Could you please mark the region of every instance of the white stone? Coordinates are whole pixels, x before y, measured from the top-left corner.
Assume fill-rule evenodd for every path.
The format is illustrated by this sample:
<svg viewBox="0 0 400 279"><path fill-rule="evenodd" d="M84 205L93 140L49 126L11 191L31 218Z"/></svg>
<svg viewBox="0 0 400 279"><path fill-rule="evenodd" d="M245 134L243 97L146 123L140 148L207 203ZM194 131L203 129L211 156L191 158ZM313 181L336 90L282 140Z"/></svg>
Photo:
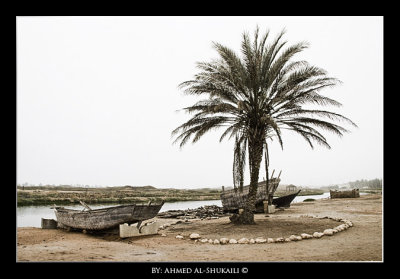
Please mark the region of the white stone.
<svg viewBox="0 0 400 279"><path fill-rule="evenodd" d="M292 235L288 238L292 241L297 240L296 236L294 235Z"/></svg>
<svg viewBox="0 0 400 279"><path fill-rule="evenodd" d="M333 233L338 233L338 230L336 229L332 229Z"/></svg>
<svg viewBox="0 0 400 279"><path fill-rule="evenodd" d="M227 244L229 241L229 239L227 238L220 238L220 243L223 244Z"/></svg>
<svg viewBox="0 0 400 279"><path fill-rule="evenodd" d="M213 242L213 244L220 244L220 241L217 239L216 238Z"/></svg>
<svg viewBox="0 0 400 279"><path fill-rule="evenodd" d="M318 238L322 237L323 235L323 233L318 232L314 232L313 235L313 237Z"/></svg>
<svg viewBox="0 0 400 279"><path fill-rule="evenodd" d="M306 233L302 233L300 236L304 239L308 239L313 237L312 236Z"/></svg>
<svg viewBox="0 0 400 279"><path fill-rule="evenodd" d="M248 244L249 243L249 239L245 238L242 238L237 241L239 244Z"/></svg>
<svg viewBox="0 0 400 279"><path fill-rule="evenodd" d="M152 223L147 223L143 225L140 229L140 232L137 227L137 223L130 225L126 223L120 225L119 228L120 237L122 238L139 236L144 235L149 235L156 234L158 233L158 229L160 225L159 222L150 222Z"/></svg>
<svg viewBox="0 0 400 279"><path fill-rule="evenodd" d="M267 243L274 243L275 242L273 238L268 238L267 241Z"/></svg>
<svg viewBox="0 0 400 279"><path fill-rule="evenodd" d="M255 241L257 243L265 243L267 240L263 238L256 238Z"/></svg>
<svg viewBox="0 0 400 279"><path fill-rule="evenodd" d="M190 234L189 238L190 236L190 239L199 239L200 237L201 236L197 233L194 233Z"/></svg>
<svg viewBox="0 0 400 279"><path fill-rule="evenodd" d="M164 233L161 234L162 237L166 237L167 235Z"/></svg>
<svg viewBox="0 0 400 279"><path fill-rule="evenodd" d="M331 229L325 229L323 232L324 235L326 235L330 236L334 234L333 230Z"/></svg>
<svg viewBox="0 0 400 279"><path fill-rule="evenodd" d="M236 244L237 242L238 241L234 239L230 239L229 242L231 244Z"/></svg>
<svg viewBox="0 0 400 279"><path fill-rule="evenodd" d="M177 234L176 239L182 239L185 238L181 235L178 235Z"/></svg>
<svg viewBox="0 0 400 279"><path fill-rule="evenodd" d="M255 242L255 240L254 239L250 239L249 242L250 244L254 244Z"/></svg>
<svg viewBox="0 0 400 279"><path fill-rule="evenodd" d="M285 242L290 242L293 241L289 238L285 238Z"/></svg>
<svg viewBox="0 0 400 279"><path fill-rule="evenodd" d="M267 213L271 214L275 213L276 209L275 211L275 205L268 205L267 209Z"/></svg>
<svg viewBox="0 0 400 279"><path fill-rule="evenodd" d="M278 238L277 239L276 237L275 242L283 242L286 240L284 238L280 237Z"/></svg>
<svg viewBox="0 0 400 279"><path fill-rule="evenodd" d="M301 241L302 239L302 237L300 236L296 236L296 240L298 241Z"/></svg>
<svg viewBox="0 0 400 279"><path fill-rule="evenodd" d="M214 240L210 239L209 238L208 243L212 244L214 242L212 241Z"/></svg>

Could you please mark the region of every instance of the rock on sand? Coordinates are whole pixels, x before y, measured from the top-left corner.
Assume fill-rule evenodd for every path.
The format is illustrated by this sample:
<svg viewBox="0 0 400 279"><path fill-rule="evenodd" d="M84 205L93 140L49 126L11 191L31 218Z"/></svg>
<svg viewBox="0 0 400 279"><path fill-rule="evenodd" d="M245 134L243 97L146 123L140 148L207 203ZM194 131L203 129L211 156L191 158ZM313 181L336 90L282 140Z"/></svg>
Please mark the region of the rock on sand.
<svg viewBox="0 0 400 279"><path fill-rule="evenodd" d="M199 239L200 237L201 236L197 233L194 233L190 234L189 238L190 236L190 239Z"/></svg>
<svg viewBox="0 0 400 279"><path fill-rule="evenodd" d="M227 244L229 241L229 239L227 238L220 238L220 243L223 244Z"/></svg>

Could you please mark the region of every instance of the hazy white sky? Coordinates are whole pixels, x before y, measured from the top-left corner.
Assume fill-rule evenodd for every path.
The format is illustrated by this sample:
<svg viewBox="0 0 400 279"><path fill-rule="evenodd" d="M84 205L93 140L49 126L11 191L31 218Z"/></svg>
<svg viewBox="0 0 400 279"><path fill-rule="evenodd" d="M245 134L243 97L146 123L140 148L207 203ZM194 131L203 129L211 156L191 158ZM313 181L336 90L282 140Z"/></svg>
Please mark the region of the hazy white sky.
<svg viewBox="0 0 400 279"><path fill-rule="evenodd" d="M352 132L340 138L332 134L324 133L333 149L329 150L317 144L313 151L302 138L294 134L284 134L284 151L275 140L270 149L271 168L282 172L281 183L312 187L331 184L339 184L359 179L383 178L383 17L197 17L17 17L17 183L51 184L126 185L185 188L232 186L233 141L218 141L222 131L213 131L195 144L189 144L182 149L172 144L171 131L191 116L177 110L195 103L198 99L186 96L177 88L181 82L192 79L197 70L195 62L206 61L219 57L211 45L214 40L240 53L241 34L247 30L251 35L258 24L262 33L269 28L273 37L285 27L288 45L303 41L309 42L310 47L296 56L293 60L305 60L328 71L329 75L340 79L344 84L321 92L342 103L342 108L328 107L323 108L345 115L357 124L358 128L348 127ZM249 184L249 175L246 169L245 183ZM261 169L260 180L266 175Z"/></svg>

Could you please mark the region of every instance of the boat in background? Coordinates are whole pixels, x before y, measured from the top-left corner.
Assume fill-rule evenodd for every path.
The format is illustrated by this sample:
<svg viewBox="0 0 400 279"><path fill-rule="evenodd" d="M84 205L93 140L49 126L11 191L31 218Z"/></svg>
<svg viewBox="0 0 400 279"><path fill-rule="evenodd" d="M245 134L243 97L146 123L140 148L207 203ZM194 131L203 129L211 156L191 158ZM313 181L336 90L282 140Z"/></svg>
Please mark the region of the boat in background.
<svg viewBox="0 0 400 279"><path fill-rule="evenodd" d="M298 192L292 194L286 195L279 197L273 198L272 204L279 208L286 208L290 207L291 202L293 201L295 197L299 194L301 190L296 191Z"/></svg>
<svg viewBox="0 0 400 279"><path fill-rule="evenodd" d="M341 191L335 190L330 190L330 197L331 199L340 198L356 198L360 197L359 189L353 189L351 190L345 190Z"/></svg>
<svg viewBox="0 0 400 279"><path fill-rule="evenodd" d="M249 185L243 187L243 191L239 191L238 189L223 190L220 196L224 212L238 212L238 208L244 208L247 198L249 190ZM265 181L258 183L258 187L256 197L256 207L255 212L264 212L264 206L263 202L267 199L267 193L266 188ZM294 193L278 197L274 197L271 203L277 207L290 207L291 203L301 190ZM271 189L270 195L272 195L279 184L280 179L279 177L270 179L270 185L269 189Z"/></svg>

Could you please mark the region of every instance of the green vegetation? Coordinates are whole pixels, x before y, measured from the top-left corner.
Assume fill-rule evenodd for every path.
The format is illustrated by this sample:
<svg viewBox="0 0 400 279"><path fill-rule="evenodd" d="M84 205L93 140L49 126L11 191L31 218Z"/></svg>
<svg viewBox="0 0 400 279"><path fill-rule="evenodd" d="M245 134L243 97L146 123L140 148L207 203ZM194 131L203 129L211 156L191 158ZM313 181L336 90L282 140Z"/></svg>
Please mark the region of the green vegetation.
<svg viewBox="0 0 400 279"><path fill-rule="evenodd" d="M314 200L316 199L309 198L305 199L304 202L316 201Z"/></svg>
<svg viewBox="0 0 400 279"><path fill-rule="evenodd" d="M184 190L168 188L164 189L158 189L152 186L134 187L133 186L94 188L88 188L65 186L28 186L23 187L17 186L17 206L36 205L59 205L78 204L80 199L88 204L113 204L134 203L138 202L143 203L150 201L157 202L161 201L170 202L180 201L203 200L215 200L220 199L220 191L216 189L205 188L201 189Z"/></svg>

